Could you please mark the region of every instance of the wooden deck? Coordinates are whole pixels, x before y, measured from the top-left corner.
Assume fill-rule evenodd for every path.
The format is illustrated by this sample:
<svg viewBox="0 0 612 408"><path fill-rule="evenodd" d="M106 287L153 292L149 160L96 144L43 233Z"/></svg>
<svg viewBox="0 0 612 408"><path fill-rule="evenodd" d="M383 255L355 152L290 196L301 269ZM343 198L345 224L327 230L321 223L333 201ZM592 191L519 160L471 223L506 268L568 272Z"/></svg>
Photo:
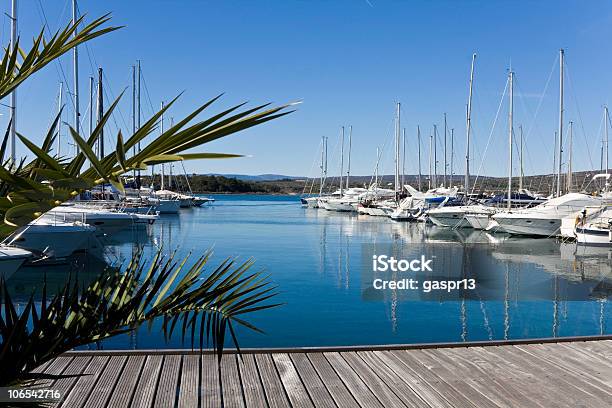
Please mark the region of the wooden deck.
<svg viewBox="0 0 612 408"><path fill-rule="evenodd" d="M42 367L44 372L52 374L87 374L79 377L67 377L48 382L43 386L59 389L64 397L61 407L251 407L379 407L612 407L612 338L595 341L564 341L529 344L518 342L485 345L476 343L468 347L455 345L358 348L341 349L253 350L244 353L241 358L233 353L225 354L219 370L214 356L177 350L123 352L71 352Z"/></svg>

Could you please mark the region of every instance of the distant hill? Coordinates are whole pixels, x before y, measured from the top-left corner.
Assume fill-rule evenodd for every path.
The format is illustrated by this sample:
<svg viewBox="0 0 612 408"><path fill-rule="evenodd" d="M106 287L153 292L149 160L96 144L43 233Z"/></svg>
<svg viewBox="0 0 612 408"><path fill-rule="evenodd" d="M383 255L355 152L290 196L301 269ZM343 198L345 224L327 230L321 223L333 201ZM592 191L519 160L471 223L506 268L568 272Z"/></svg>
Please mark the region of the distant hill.
<svg viewBox="0 0 612 408"><path fill-rule="evenodd" d="M237 174L228 174L208 173L207 175L212 176L221 176L227 178L231 178L243 181L269 181L288 180L292 180L305 179L305 177L289 176L285 175L271 174L251 175Z"/></svg>

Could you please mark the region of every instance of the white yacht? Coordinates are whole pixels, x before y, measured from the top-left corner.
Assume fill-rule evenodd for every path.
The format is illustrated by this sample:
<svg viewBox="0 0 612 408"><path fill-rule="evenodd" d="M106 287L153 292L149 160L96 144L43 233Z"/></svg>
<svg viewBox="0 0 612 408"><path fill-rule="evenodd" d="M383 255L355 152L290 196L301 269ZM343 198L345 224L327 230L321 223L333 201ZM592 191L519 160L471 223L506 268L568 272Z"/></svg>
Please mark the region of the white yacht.
<svg viewBox="0 0 612 408"><path fill-rule="evenodd" d="M574 233L578 244L612 246L612 204L603 204L597 212L596 211L589 215L579 216L575 225Z"/></svg>
<svg viewBox="0 0 612 408"><path fill-rule="evenodd" d="M160 200L177 200L180 208L188 208L193 206L193 201L194 197L189 195L178 193L168 190L159 190L154 193Z"/></svg>
<svg viewBox="0 0 612 408"><path fill-rule="evenodd" d="M390 219L398 221L406 221L417 220L423 216L425 210L439 205L449 199L457 196L458 188L439 188L431 189L424 193L417 190L408 184L403 187L410 193L409 197L403 199L390 215Z"/></svg>
<svg viewBox="0 0 612 408"><path fill-rule="evenodd" d="M23 249L3 244L0 244L0 277L7 281L19 268L25 262L33 255L30 251Z"/></svg>
<svg viewBox="0 0 612 408"><path fill-rule="evenodd" d="M353 212L357 211L357 207L361 196L369 190L362 188L348 188L341 197L337 198L331 198L326 201L326 208L327 210L343 212Z"/></svg>
<svg viewBox="0 0 612 408"><path fill-rule="evenodd" d="M27 250L33 253L39 253L56 259L61 258L65 258L73 254L75 251L88 249L96 238L95 237L96 228L92 226L78 221L72 222L66 222L58 221L43 216L16 231L5 240L6 244Z"/></svg>
<svg viewBox="0 0 612 408"><path fill-rule="evenodd" d="M54 222L73 222L77 221L88 224L95 227L100 234L111 234L131 227L134 223L136 214L132 214L88 206L82 206L72 203L65 203L44 214L42 218L50 220Z"/></svg>
<svg viewBox="0 0 612 408"><path fill-rule="evenodd" d="M461 206L442 206L429 210L427 213L430 219L435 225L453 228L471 228L472 225L468 219L468 214L474 218L477 217L486 217L487 225L489 216L495 213L495 209L493 207L489 207L482 205L463 205ZM485 228L477 228L481 230Z"/></svg>
<svg viewBox="0 0 612 408"><path fill-rule="evenodd" d="M500 212L492 216L493 220L497 222L504 231L511 234L541 236L550 237L560 235L562 219L569 216L576 215L585 208L591 206L596 206L602 203L603 198L580 193L569 193L564 195L550 200L535 207L513 211Z"/></svg>

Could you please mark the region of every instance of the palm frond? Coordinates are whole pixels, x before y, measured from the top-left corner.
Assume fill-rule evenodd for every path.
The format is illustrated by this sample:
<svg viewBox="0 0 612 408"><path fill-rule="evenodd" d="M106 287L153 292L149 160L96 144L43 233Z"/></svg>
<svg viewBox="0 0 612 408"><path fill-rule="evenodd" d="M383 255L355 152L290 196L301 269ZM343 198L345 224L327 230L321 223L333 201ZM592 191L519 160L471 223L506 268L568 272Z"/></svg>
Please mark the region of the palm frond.
<svg viewBox="0 0 612 408"><path fill-rule="evenodd" d="M43 287L41 300L36 301L32 296L20 312L16 310L10 293L4 281L0 278L0 367L0 387L31 379L30 372L36 367L68 350L135 330L144 324L161 319L164 336L170 340L179 329L181 339L188 339L193 347L209 347L221 354L226 343L226 331L230 331L231 340L235 347L240 348L232 325L235 323L258 332L262 331L239 316L250 311L268 309L280 305L269 300L276 295L276 287L260 272L251 272L252 259L241 264L235 259L227 259L207 273L211 252L207 251L188 268L189 255L177 263L174 254L164 257L159 251L147 269L141 254L136 254L124 271L108 270L83 288L79 282L71 278L54 296L48 298L46 282ZM207 336L199 335L200 331L206 331Z"/></svg>

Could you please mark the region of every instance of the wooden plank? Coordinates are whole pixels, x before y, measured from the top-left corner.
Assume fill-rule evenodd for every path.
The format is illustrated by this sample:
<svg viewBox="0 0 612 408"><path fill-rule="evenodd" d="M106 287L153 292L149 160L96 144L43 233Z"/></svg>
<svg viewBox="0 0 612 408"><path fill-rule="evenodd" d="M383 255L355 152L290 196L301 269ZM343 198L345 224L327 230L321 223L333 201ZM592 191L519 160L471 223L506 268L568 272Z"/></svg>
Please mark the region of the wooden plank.
<svg viewBox="0 0 612 408"><path fill-rule="evenodd" d="M94 389L99 378L110 359L108 356L95 356L89 363L82 376L79 378L74 386L66 397L61 405L62 408L79 408L84 406L86 401L90 394Z"/></svg>
<svg viewBox="0 0 612 408"><path fill-rule="evenodd" d="M258 354L254 356L258 368L268 404L271 408L278 407L290 407L290 404L284 388L271 357L269 354Z"/></svg>
<svg viewBox="0 0 612 408"><path fill-rule="evenodd" d="M213 355L202 355L202 377L201 390L202 406L206 408L217 408L221 406L221 392L219 380L218 370L217 357Z"/></svg>
<svg viewBox="0 0 612 408"><path fill-rule="evenodd" d="M153 403L163 360L163 356L159 355L155 355L147 357L141 372L134 394L131 405L134 407L143 408L151 407Z"/></svg>
<svg viewBox="0 0 612 408"><path fill-rule="evenodd" d="M383 406L387 407L391 406L396 407L406 407L406 406L390 387L384 383L381 379L357 354L357 352L347 352L343 353L340 353L340 355L375 396L380 401Z"/></svg>
<svg viewBox="0 0 612 408"><path fill-rule="evenodd" d="M333 353L324 353L325 357L357 401L362 407L384 407L361 379L351 368L346 361L342 358L340 354L335 352Z"/></svg>
<svg viewBox="0 0 612 408"><path fill-rule="evenodd" d="M178 405L179 408L195 408L199 407L200 372L201 362L201 357L198 355L184 355L181 373L180 387Z"/></svg>
<svg viewBox="0 0 612 408"><path fill-rule="evenodd" d="M66 368L62 371L61 376L71 376L62 378L55 381L51 387L55 390L59 391L61 399L55 405L59 406L63 398L68 395L69 392L76 383L78 381L79 375L83 373L92 359L84 355L83 357L75 357Z"/></svg>
<svg viewBox="0 0 612 408"><path fill-rule="evenodd" d="M89 408L101 408L107 406L107 403L123 370L124 365L127 360L127 356L112 356L101 374L85 404Z"/></svg>
<svg viewBox="0 0 612 408"><path fill-rule="evenodd" d="M272 358L276 366L277 371L283 384L285 390L290 401L293 406L306 407L314 407L296 369L287 354L272 354Z"/></svg>
<svg viewBox="0 0 612 408"><path fill-rule="evenodd" d="M609 341L593 341L570 343L564 343L565 345L581 352L585 354L588 354L600 359L604 359L612 363L612 340Z"/></svg>
<svg viewBox="0 0 612 408"><path fill-rule="evenodd" d="M612 360L609 360L604 356L598 353L597 354L587 351L589 350L572 347L566 344L559 344L555 345L554 349L557 354L565 356L570 356L578 360L590 363L590 365L603 371L608 371L612 370ZM547 349L551 349L547 347Z"/></svg>
<svg viewBox="0 0 612 408"><path fill-rule="evenodd" d="M496 351L501 357L508 361L513 360L520 364L526 365L533 364L532 373L537 377L544 380L548 383L562 389L557 393L560 395L568 395L567 399L571 401L582 401L592 406L605 405L612 406L612 388L599 388L595 386L590 382L545 360L528 355L512 346L507 347L501 347Z"/></svg>
<svg viewBox="0 0 612 408"><path fill-rule="evenodd" d="M496 378L491 371L484 369L467 358L462 353L462 349L443 349L438 350L424 350L425 353L429 354L435 359L457 371L459 375L469 378L475 388L488 397L495 400L498 405L512 407L521 407L538 406L532 400L526 397L520 387L516 387L509 381Z"/></svg>
<svg viewBox="0 0 612 408"><path fill-rule="evenodd" d="M458 373L451 368L441 363L422 350L411 350L406 352L417 361L423 365L432 373L448 384L467 399L477 406L496 407L503 407L506 405L497 403L495 398L482 393L469 382L463 373Z"/></svg>
<svg viewBox="0 0 612 408"><path fill-rule="evenodd" d="M390 351L387 354L401 362L412 374L422 382L430 385L445 399L450 402L452 406L471 407L477 406L477 405L465 397L450 384L443 379L436 375L420 362L411 354L407 351Z"/></svg>
<svg viewBox="0 0 612 408"><path fill-rule="evenodd" d="M291 353L289 356L295 368L298 372L309 395L312 401L316 407L329 408L335 408L337 406L326 387L325 387L305 353Z"/></svg>
<svg viewBox="0 0 612 408"><path fill-rule="evenodd" d="M118 408L122 408L131 406L131 401L134 395L136 387L142 372L143 366L146 360L145 356L138 355L134 356L129 356L122 373L119 379L108 403L108 407Z"/></svg>
<svg viewBox="0 0 612 408"><path fill-rule="evenodd" d="M160 376L155 395L154 402L154 407L174 407L176 401L178 389L180 368L181 368L182 356L178 355L168 355L164 357L161 369Z"/></svg>
<svg viewBox="0 0 612 408"><path fill-rule="evenodd" d="M72 361L74 357L59 357L49 362L44 368L44 373L46 375L60 375ZM35 388L47 388L51 386L56 380L54 379L40 379L35 382ZM42 370L43 368L39 368Z"/></svg>
<svg viewBox="0 0 612 408"><path fill-rule="evenodd" d="M571 372L575 372L591 381L595 381L599 382L607 387L612 387L612 376L609 370L601 370L598 366L593 367L590 362L586 362L582 359L569 355L556 353L543 345L521 345L516 347L524 352L548 361Z"/></svg>
<svg viewBox="0 0 612 408"><path fill-rule="evenodd" d="M237 359L240 376L242 380L242 385L244 393L245 401L247 407L266 407L267 405L265 394L257 368L254 356L251 354L245 354Z"/></svg>
<svg viewBox="0 0 612 408"><path fill-rule="evenodd" d="M371 352L357 352L357 354L368 366L372 368L381 379L402 401L406 406L418 408L425 407L436 407L434 405L421 399L417 392L408 386L409 385L396 375L394 371L384 363L370 351Z"/></svg>
<svg viewBox="0 0 612 408"><path fill-rule="evenodd" d="M572 396L567 394L555 384L551 384L546 378L541 378L534 374L534 360L525 365L515 359L507 360L501 357L499 347L480 347L478 348L467 348L464 353L471 358L477 360L485 360L491 368L492 375L502 378L506 381L511 381L519 386L524 394L540 405L546 407L550 406L550 396L555 394L555 406L560 407L573 407L578 406L572 400Z"/></svg>
<svg viewBox="0 0 612 408"><path fill-rule="evenodd" d="M395 357L388 351L373 351L372 353L386 365L413 390L419 395L419 397L434 407L449 407L453 405L441 394L440 394L435 386L424 381L404 364L403 362Z"/></svg>
<svg viewBox="0 0 612 408"><path fill-rule="evenodd" d="M338 407L354 407L359 405L346 386L332 367L329 362L322 353L308 353L307 355L309 360L325 386L334 400Z"/></svg>
<svg viewBox="0 0 612 408"><path fill-rule="evenodd" d="M221 386L223 407L231 408L236 407L243 407L245 406L241 383L236 360L236 355L224 355L221 361Z"/></svg>

